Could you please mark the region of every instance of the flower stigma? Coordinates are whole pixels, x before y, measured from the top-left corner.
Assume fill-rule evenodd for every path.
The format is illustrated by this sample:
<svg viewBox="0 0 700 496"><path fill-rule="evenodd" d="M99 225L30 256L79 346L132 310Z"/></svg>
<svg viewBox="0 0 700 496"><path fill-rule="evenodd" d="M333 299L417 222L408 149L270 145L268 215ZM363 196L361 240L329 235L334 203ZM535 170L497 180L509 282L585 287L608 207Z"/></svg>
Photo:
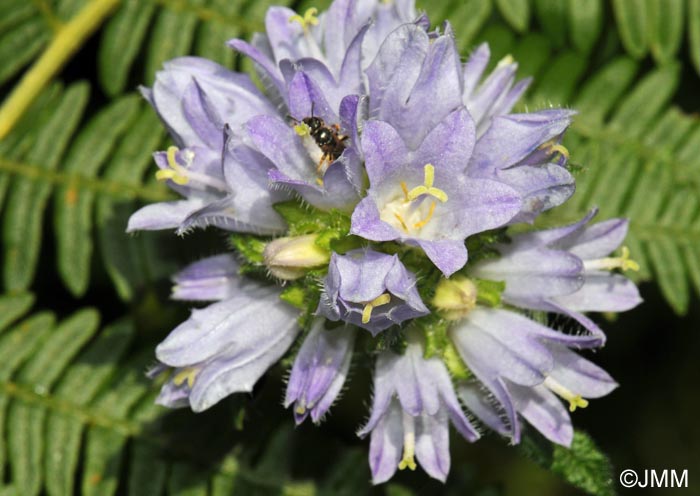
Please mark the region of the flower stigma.
<svg viewBox="0 0 700 496"><path fill-rule="evenodd" d="M200 370L194 367L188 367L179 371L173 378L173 382L176 386L180 386L186 382L188 387L192 389L197 375Z"/></svg>
<svg viewBox="0 0 700 496"><path fill-rule="evenodd" d="M573 412L578 408L585 408L588 406L589 402L580 395L575 394L550 376L547 376L544 382L544 385L553 392L565 400L569 402L569 411Z"/></svg>
<svg viewBox="0 0 700 496"><path fill-rule="evenodd" d="M155 177L160 181L172 180L176 184L182 186L187 185L191 187L204 190L210 188L224 192L228 190L228 186L222 181L214 177L192 171L190 168L195 157L195 153L189 149L181 150L174 146L170 146L166 153L168 169L161 169L156 172ZM185 161L184 166L179 162L178 158Z"/></svg>
<svg viewBox="0 0 700 496"><path fill-rule="evenodd" d="M409 190L405 181L401 181L400 185L402 194L387 202L380 215L381 219L394 227L403 231L407 234L411 234L412 230L420 230L428 224L433 218L438 201L442 204L448 200L448 194L441 189L434 187L435 169L432 164L425 164L424 169L424 183ZM429 197L437 200L428 202L422 201Z"/></svg>
<svg viewBox="0 0 700 496"><path fill-rule="evenodd" d="M170 179L175 183L179 185L185 185L189 183L189 180L187 167L191 164L194 157L194 153L188 149L182 154L185 161L185 166L180 165L177 160L176 155L179 150L176 146L170 146L167 150L167 163L170 168L158 170L155 175L158 180L162 181Z"/></svg>
<svg viewBox="0 0 700 496"><path fill-rule="evenodd" d="M553 140L547 142L540 145L539 149L540 149L549 153L550 157L556 155L554 154L559 154L561 159L568 160L570 155L570 154L567 148L563 145Z"/></svg>
<svg viewBox="0 0 700 496"><path fill-rule="evenodd" d="M592 260L584 261L584 268L587 270L607 270L611 271L615 269L619 269L623 271L631 270L636 272L640 270L640 264L630 258L630 251L628 247L624 246L621 249L622 254L618 257L608 257Z"/></svg>
<svg viewBox="0 0 700 496"><path fill-rule="evenodd" d="M389 303L391 299L391 295L387 293L384 293L365 305L363 309L362 316L362 323L366 324L370 321L372 312L374 308L379 307L385 305Z"/></svg>
<svg viewBox="0 0 700 496"><path fill-rule="evenodd" d="M402 412L403 418L404 438L403 451L403 455L401 460L398 465L398 469L401 470L408 468L413 472L417 466L414 458L415 454L415 439L414 420L412 416L404 411Z"/></svg>
<svg viewBox="0 0 700 496"><path fill-rule="evenodd" d="M305 34L309 34L309 26L315 26L319 24L319 20L317 16L318 12L317 8L312 7L306 10L303 16L296 14L290 17L289 20L290 23L294 22L298 22L301 26Z"/></svg>

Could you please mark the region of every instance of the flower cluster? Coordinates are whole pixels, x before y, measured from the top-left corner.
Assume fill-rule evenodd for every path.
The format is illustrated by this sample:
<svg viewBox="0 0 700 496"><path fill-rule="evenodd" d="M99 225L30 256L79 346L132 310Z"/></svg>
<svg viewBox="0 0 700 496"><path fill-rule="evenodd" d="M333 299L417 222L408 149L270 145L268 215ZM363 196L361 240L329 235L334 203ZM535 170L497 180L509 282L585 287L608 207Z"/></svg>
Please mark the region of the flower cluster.
<svg viewBox="0 0 700 496"><path fill-rule="evenodd" d="M573 433L569 413L617 387L611 377L576 351L603 346L606 335L584 312L620 312L640 303L637 287L619 272L637 267L623 246L621 256L612 256L626 237L627 221L618 219L591 224L595 211L574 224L550 230L508 229L516 223L532 224L539 214L565 202L574 193L574 180L567 167L568 152L560 142L574 112L560 109L512 113L530 80L515 81L516 63L506 56L488 76L489 46L481 45L462 64L449 23L432 31L427 15L416 13L412 0L336 0L323 15L312 9L300 14L283 7L270 7L265 20L266 34L256 34L250 43L233 39L228 46L253 60L259 82L206 60L190 57L169 61L151 89L142 90L170 132L175 145L155 155L158 176L183 199L145 206L131 217L127 230L174 229L179 233L210 225L230 232L231 252L194 263L175 276L174 299L214 302L196 310L157 347L158 371L167 374L158 403L203 411L234 392L251 391L261 376L291 350L295 350L284 402L298 421L320 422L343 389L355 353L370 352L375 363L372 411L358 435L370 437L370 464L375 484L390 479L397 469L421 467L431 476L444 481L449 473L449 423L470 442L479 439L478 422L519 443L523 419L555 443L570 445ZM547 326L535 311L564 315L581 332L569 333Z"/></svg>

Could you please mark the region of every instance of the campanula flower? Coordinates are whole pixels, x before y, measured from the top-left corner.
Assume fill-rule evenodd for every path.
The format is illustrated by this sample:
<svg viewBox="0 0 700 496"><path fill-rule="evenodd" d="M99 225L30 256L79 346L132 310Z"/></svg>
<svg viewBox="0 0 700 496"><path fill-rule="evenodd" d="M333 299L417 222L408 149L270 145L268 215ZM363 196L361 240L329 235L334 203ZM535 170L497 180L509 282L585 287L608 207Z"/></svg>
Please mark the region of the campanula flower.
<svg viewBox="0 0 700 496"><path fill-rule="evenodd" d="M434 127L415 151L411 151L392 124L381 121L370 121L365 124L362 139L366 168L370 183L367 195L354 210L352 218L352 233L373 241L399 240L420 247L431 261L448 277L467 263L468 254L464 241L470 235L498 227L508 222L520 209L521 202L516 190L496 181L469 178L464 172L464 164L472 150L474 141L474 126L466 110L460 109L448 115Z"/></svg>
<svg viewBox="0 0 700 496"><path fill-rule="evenodd" d="M351 362L356 330L352 327L342 326L331 329L325 329L325 319L317 319L306 336L296 357L288 382L284 403L286 408L293 404L296 423L301 423L310 415L313 422L317 423L321 420L338 396L346 380Z"/></svg>
<svg viewBox="0 0 700 496"><path fill-rule="evenodd" d="M225 397L236 392L250 392L258 380L290 347L300 330L296 321L299 312L279 299L279 291L273 287L260 285L250 282L246 290L199 310L193 310L191 317L174 329L156 349L156 356L159 362L174 369L170 379L164 388L159 401L167 406L176 398L176 406L182 404L184 396L192 410L198 412L209 408Z"/></svg>
<svg viewBox="0 0 700 496"><path fill-rule="evenodd" d="M510 436L515 443L519 442L521 430L518 413L551 441L567 446L571 445L573 430L569 414L560 399L567 401L571 412L588 405L587 399L602 397L618 386L606 372L569 349L597 346L595 341L586 336L568 335L548 328L514 312L491 309L475 309L451 330L451 336L464 362L479 382L471 381L458 387L459 396L468 408L485 423L501 434Z"/></svg>
<svg viewBox="0 0 700 496"><path fill-rule="evenodd" d="M354 250L343 256L334 253L331 258L317 313L333 321L341 320L366 329L375 335L391 326L429 313L416 288L416 277L406 269L396 255L389 255L369 250Z"/></svg>
<svg viewBox="0 0 700 496"><path fill-rule="evenodd" d="M602 330L582 312L621 312L636 307L641 301L636 285L623 275L612 271L638 270L638 266L629 256L629 251L623 247L621 255L617 257L609 256L621 246L627 232L628 222L624 219L613 219L591 225L587 225L597 211L593 210L579 222L563 227L541 231L535 231L514 236L510 243L496 246L501 257L481 261L471 268L471 274L481 278L502 281L506 283L502 298L508 303L522 308L555 312L570 316L604 340Z"/></svg>
<svg viewBox="0 0 700 496"><path fill-rule="evenodd" d="M370 452L370 464L374 483L381 483L391 478L397 469L416 469L416 459L423 469L432 477L444 482L450 469L449 439L448 426L449 422L470 442L477 441L479 434L464 414L454 391L450 376L443 362L437 358L426 359L419 339L409 337L408 345L402 356L388 351L377 358L374 380L374 396L370 416L366 424L357 434L362 437L371 433Z"/></svg>

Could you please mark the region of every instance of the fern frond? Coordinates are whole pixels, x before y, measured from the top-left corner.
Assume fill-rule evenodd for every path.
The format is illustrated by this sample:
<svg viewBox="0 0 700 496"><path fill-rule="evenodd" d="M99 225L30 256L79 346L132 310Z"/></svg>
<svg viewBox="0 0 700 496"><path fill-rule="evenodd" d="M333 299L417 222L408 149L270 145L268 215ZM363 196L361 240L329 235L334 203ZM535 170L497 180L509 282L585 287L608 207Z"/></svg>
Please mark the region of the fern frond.
<svg viewBox="0 0 700 496"><path fill-rule="evenodd" d="M108 271L115 281L120 295L127 300L133 292L130 283L142 284L148 272L141 267L132 271L140 275L131 277L120 265L120 260L141 249L143 244L155 242L155 238L144 237L137 240L123 235L129 213L134 210L133 200L162 201L172 197L162 185L142 183L143 172L151 163L151 153L163 143L164 134L153 111L134 94L116 100L96 114L82 128L83 112L88 99L88 87L83 83L77 83L65 89L55 84L44 93L11 134L0 143L0 196L8 195L2 216L4 241L4 279L7 290L16 291L28 288L35 277L49 197L54 194L53 228L55 232L58 270L63 281L73 294L82 295L88 288L95 233L103 240L102 249ZM95 213L98 223L92 224Z"/></svg>
<svg viewBox="0 0 700 496"><path fill-rule="evenodd" d="M698 72L700 72L700 0L613 0L609 10L603 0L476 0L465 1L457 0L437 6L418 5L427 9L435 23L447 18L453 24L463 46L470 46L478 38L490 38L485 31L493 26L491 13L494 8L513 32L522 33L532 29L533 19L555 49L570 47L583 56L587 56L597 46L602 45L601 35L611 33L618 38L628 55L636 59L641 59L650 54L656 63L662 65L678 59L684 36L687 36L689 54Z"/></svg>
<svg viewBox="0 0 700 496"><path fill-rule="evenodd" d="M697 252L695 248L700 241L700 215L698 199L700 195L700 120L668 105L679 82L679 66L669 65L645 74L633 87L629 87L635 77L637 66L631 59L614 60L591 77L574 98L557 101L580 111L565 142L570 149L573 160L585 168L577 179L577 192L569 202L545 216L544 223L550 225L573 221L579 218L594 205L600 207L600 218L621 216L631 218L627 243L642 268L637 276L639 280L657 279L664 296L677 313L686 313L689 303L691 282L700 294Z"/></svg>
<svg viewBox="0 0 700 496"><path fill-rule="evenodd" d="M189 55L199 55L228 66L232 66L234 53L225 46L225 41L235 37L247 37L253 32L263 30L262 18L269 5L289 5L291 0L125 0L114 16L107 24L102 36L98 59L100 81L107 94L116 95L128 89L131 70L139 55L145 55L144 71L135 78L138 82L152 83L155 72L161 69L163 62L178 56Z"/></svg>
<svg viewBox="0 0 700 496"><path fill-rule="evenodd" d="M16 495L33 496L43 493L53 496L68 496L76 493L108 495L117 494L118 488L129 488L129 495L180 494L185 489L206 495L210 494L209 487L243 487L255 494L307 494L308 484L289 481L282 471L270 475L261 467L251 468L240 459L230 456L215 465L204 461L206 457L186 447L174 453L167 448L168 436L163 419L169 411L154 404L155 388L144 376L145 367L152 361L150 345L143 351L134 350L135 329L129 320L120 320L98 331L100 316L94 308L80 310L58 322L52 312L39 312L11 325L29 310L32 300L31 295L0 296L2 319L0 323L0 427L0 475ZM279 452L262 458L279 458ZM271 449L282 449L273 443Z"/></svg>

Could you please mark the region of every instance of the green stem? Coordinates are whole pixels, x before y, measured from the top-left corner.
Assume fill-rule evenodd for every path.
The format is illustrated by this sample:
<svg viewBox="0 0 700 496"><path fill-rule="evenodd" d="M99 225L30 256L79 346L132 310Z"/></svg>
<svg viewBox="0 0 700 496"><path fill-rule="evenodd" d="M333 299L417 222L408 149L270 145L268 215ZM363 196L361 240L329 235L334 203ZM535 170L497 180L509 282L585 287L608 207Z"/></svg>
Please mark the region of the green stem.
<svg viewBox="0 0 700 496"><path fill-rule="evenodd" d="M58 71L64 65L83 43L100 25L110 13L118 4L120 0L94 0L89 3L72 19L58 30L50 45L41 56L27 72L0 109L0 139L4 138L11 130L43 88Z"/></svg>

